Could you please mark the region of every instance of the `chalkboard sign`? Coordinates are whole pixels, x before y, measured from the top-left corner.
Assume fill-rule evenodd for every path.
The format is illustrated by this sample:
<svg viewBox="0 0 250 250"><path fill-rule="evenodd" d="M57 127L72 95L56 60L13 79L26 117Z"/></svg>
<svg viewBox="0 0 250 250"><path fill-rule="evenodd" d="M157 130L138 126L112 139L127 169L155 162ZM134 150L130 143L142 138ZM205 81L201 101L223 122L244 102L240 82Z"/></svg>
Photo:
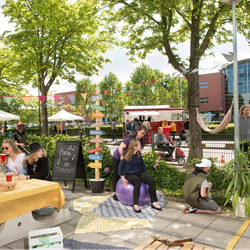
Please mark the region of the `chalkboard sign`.
<svg viewBox="0 0 250 250"><path fill-rule="evenodd" d="M75 189L75 179L78 178L84 178L85 182L85 186L87 189L87 185L85 169L82 152L81 143L80 141L57 141L55 154L53 166L53 180L60 180L65 182L65 186L67 181L69 182L73 182L73 193Z"/></svg>

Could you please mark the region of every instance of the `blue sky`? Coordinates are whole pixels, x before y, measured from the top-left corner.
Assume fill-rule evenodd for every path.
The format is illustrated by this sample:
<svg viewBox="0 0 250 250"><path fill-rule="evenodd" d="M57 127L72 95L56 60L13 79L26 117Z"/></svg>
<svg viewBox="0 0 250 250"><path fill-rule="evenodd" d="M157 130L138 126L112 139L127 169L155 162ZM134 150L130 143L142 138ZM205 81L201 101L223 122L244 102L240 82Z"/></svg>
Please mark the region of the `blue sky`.
<svg viewBox="0 0 250 250"><path fill-rule="evenodd" d="M98 76L91 77L93 83L97 83L101 81L105 75L109 74L109 72L116 74L119 79L124 84L130 78L131 74L135 69L136 67L140 66L142 62L149 65L151 68L158 69L166 74L170 74L177 73L169 63L168 65L168 58L162 55L157 51L153 51L153 53L147 56L146 60L139 60L139 64L132 64L126 55L126 50L118 48L113 51L106 52L104 56L110 59L112 62L104 65L104 69L100 70ZM214 53L215 57L207 57L200 62L200 68L205 69L200 71L200 74L205 73L211 73L216 71L218 69L212 69L214 66L224 64L228 61L220 54L223 53L228 53L229 51L233 51L233 45L231 42L230 44L218 45L210 52ZM238 60L250 58L250 47L246 40L243 36L238 35L237 38ZM63 92L71 91L75 91L75 84L70 84L65 81L59 81L62 83L59 85L55 85L49 90L54 92L52 93L60 92L65 91ZM1 12L0 14L0 35L5 30L9 30L13 29L13 25L8 23L8 18L5 18ZM178 51L183 58L186 58L188 55L189 47L188 43L181 45ZM29 86L30 94L37 95L37 89L33 89ZM5 1L4 0L0 0L0 6L2 6ZM82 78L85 76L77 75L77 80Z"/></svg>

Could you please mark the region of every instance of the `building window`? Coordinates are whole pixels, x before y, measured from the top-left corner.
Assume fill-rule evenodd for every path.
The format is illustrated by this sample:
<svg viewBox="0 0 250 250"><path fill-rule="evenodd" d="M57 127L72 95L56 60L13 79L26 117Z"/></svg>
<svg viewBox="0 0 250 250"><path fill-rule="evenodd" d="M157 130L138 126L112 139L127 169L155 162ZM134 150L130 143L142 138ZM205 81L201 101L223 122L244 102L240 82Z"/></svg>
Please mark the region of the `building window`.
<svg viewBox="0 0 250 250"><path fill-rule="evenodd" d="M198 99L201 101L204 100L209 100L209 97L203 97Z"/></svg>
<svg viewBox="0 0 250 250"><path fill-rule="evenodd" d="M224 96L222 94L222 104L224 104Z"/></svg>
<svg viewBox="0 0 250 250"><path fill-rule="evenodd" d="M221 87L223 88L224 83L224 79L222 77L221 79Z"/></svg>
<svg viewBox="0 0 250 250"><path fill-rule="evenodd" d="M208 81L203 81L205 82L199 82L200 87L199 85L200 90L201 89L204 88L208 88Z"/></svg>
<svg viewBox="0 0 250 250"><path fill-rule="evenodd" d="M201 102L199 103L201 104L209 104L209 101L203 101Z"/></svg>

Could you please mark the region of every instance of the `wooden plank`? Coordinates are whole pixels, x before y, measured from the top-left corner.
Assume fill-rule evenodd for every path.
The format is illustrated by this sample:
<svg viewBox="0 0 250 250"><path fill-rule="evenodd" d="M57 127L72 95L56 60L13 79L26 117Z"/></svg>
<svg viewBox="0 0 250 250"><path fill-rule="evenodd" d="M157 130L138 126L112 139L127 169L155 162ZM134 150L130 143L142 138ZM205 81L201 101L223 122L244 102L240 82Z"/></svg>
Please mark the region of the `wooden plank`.
<svg viewBox="0 0 250 250"><path fill-rule="evenodd" d="M149 238L143 242L135 248L133 249L136 250L140 250L144 249L148 246L152 244L155 240L151 237Z"/></svg>
<svg viewBox="0 0 250 250"><path fill-rule="evenodd" d="M194 243L190 242L186 242L188 243L183 243L184 246L180 249L182 250L188 250L193 249Z"/></svg>
<svg viewBox="0 0 250 250"><path fill-rule="evenodd" d="M214 248L210 247L204 247L204 249L202 250L214 250Z"/></svg>
<svg viewBox="0 0 250 250"><path fill-rule="evenodd" d="M156 249L159 250L166 250L170 248L170 247L164 244L162 244ZM176 250L176 247L175 248Z"/></svg>
<svg viewBox="0 0 250 250"><path fill-rule="evenodd" d="M205 246L201 245L194 245L193 250L202 250L206 247Z"/></svg>
<svg viewBox="0 0 250 250"><path fill-rule="evenodd" d="M162 242L155 240L152 244L145 248L145 249L150 250L154 250L158 248L161 244L164 244Z"/></svg>

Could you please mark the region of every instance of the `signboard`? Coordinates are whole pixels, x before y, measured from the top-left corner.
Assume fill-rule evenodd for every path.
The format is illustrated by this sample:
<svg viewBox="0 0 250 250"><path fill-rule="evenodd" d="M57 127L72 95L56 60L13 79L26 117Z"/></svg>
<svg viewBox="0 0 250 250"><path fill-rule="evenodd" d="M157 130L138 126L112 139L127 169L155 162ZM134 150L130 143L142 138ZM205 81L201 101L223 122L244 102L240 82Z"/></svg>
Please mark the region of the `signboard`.
<svg viewBox="0 0 250 250"><path fill-rule="evenodd" d="M89 126L91 127L96 127L104 125L103 122L99 122L101 123L94 123Z"/></svg>
<svg viewBox="0 0 250 250"><path fill-rule="evenodd" d="M103 155L101 154L91 154L87 157L91 160L102 160L103 159Z"/></svg>
<svg viewBox="0 0 250 250"><path fill-rule="evenodd" d="M90 135L97 135L101 136L106 133L100 130L90 130Z"/></svg>
<svg viewBox="0 0 250 250"><path fill-rule="evenodd" d="M100 95L97 95L90 97L88 101L93 102L103 99L102 94L98 94Z"/></svg>
<svg viewBox="0 0 250 250"><path fill-rule="evenodd" d="M101 151L103 151L103 147L101 147L97 148L91 149L87 151L89 153L93 153Z"/></svg>
<svg viewBox="0 0 250 250"><path fill-rule="evenodd" d="M105 115L103 113L92 113L92 118L101 118Z"/></svg>
<svg viewBox="0 0 250 250"><path fill-rule="evenodd" d="M103 141L103 139L90 139L89 142L96 143L102 143Z"/></svg>
<svg viewBox="0 0 250 250"><path fill-rule="evenodd" d="M83 158L81 142L79 141L57 141L55 154L53 166L53 180L57 180L64 181L66 185L66 181L73 182L73 193L75 189L75 179L78 178L84 178L85 182L85 186L87 189L87 185L86 176Z"/></svg>
<svg viewBox="0 0 250 250"><path fill-rule="evenodd" d="M102 167L102 163L91 163L87 165L91 168L101 168Z"/></svg>
<svg viewBox="0 0 250 250"><path fill-rule="evenodd" d="M95 109L100 111L104 111L107 109L103 107L98 105L92 104L91 103L90 108Z"/></svg>

